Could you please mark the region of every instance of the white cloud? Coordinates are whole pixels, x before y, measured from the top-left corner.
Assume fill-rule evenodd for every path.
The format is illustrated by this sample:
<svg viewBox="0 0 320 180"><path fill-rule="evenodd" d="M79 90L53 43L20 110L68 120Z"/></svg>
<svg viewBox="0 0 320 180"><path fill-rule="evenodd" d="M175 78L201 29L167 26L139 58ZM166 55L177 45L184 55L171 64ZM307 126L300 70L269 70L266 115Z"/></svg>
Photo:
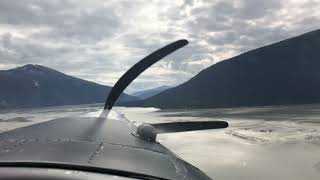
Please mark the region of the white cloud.
<svg viewBox="0 0 320 180"><path fill-rule="evenodd" d="M197 61L193 61L187 63L190 65L198 65L202 66L211 65L212 63L212 59L201 59Z"/></svg>
<svg viewBox="0 0 320 180"><path fill-rule="evenodd" d="M130 91L162 85L177 85L190 78L201 70L213 64L252 49L282 40L320 27L320 2L313 0L269 0L238 0L234 1L216 0L185 0L173 1L169 0L135 1L126 0L122 1L85 0L80 2L75 0L58 0L48 1L26 0L17 1L3 0L0 3L0 69L6 69L29 63L44 65L78 77L83 78L107 85L111 85L131 66L149 53L172 41L182 38L186 38L191 42L187 47L166 58L146 72L129 87Z"/></svg>

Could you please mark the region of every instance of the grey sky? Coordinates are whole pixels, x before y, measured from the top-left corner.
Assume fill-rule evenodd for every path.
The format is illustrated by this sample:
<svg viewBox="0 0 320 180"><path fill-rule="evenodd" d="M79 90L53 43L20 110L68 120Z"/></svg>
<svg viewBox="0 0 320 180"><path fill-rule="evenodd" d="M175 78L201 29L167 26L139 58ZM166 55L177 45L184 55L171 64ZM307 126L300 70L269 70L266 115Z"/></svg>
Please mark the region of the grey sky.
<svg viewBox="0 0 320 180"><path fill-rule="evenodd" d="M181 0L177 1L167 0L148 0L144 1L118 0L111 1L99 0L52 0L48 1L36 0L0 0L0 69L7 69L31 63L44 65L74 76L111 86L127 69L144 56L174 40L185 38L191 42L188 46L165 59L148 70L133 83L126 92L130 92L162 85L177 85L189 79L203 69L220 61L250 50L313 30L320 28L320 0L314 0L238 0L234 1L218 0Z"/></svg>

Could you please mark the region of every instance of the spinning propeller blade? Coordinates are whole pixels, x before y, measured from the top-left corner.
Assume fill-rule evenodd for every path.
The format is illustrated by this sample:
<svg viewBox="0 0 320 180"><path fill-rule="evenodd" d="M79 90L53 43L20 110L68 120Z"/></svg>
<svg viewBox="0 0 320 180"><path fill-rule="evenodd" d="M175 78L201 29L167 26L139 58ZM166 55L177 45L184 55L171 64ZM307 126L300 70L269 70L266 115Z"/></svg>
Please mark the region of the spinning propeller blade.
<svg viewBox="0 0 320 180"><path fill-rule="evenodd" d="M188 40L178 40L154 52L141 60L127 71L116 83L110 92L105 103L104 110L111 110L111 109L118 98L127 86L140 74L145 70L158 61L171 53L184 46L188 44Z"/></svg>

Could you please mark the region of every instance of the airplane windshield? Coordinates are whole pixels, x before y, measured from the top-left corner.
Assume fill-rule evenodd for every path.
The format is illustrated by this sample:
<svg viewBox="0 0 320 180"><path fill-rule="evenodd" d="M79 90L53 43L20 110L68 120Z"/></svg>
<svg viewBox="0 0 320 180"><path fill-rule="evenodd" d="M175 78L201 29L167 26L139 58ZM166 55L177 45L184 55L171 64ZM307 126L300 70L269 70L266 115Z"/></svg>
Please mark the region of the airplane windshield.
<svg viewBox="0 0 320 180"><path fill-rule="evenodd" d="M320 19L320 1L276 0L265 1L239 0L181 0L177 1L163 0L106 1L100 0L89 1L59 0L48 1L26 0L18 1L0 0L0 172L3 163L22 162L26 166L35 163L41 165L58 163L73 167L79 167L108 172L128 172L130 178L139 178L146 174L147 179L209 179L232 180L244 179L281 180L318 180L320 176Z"/></svg>

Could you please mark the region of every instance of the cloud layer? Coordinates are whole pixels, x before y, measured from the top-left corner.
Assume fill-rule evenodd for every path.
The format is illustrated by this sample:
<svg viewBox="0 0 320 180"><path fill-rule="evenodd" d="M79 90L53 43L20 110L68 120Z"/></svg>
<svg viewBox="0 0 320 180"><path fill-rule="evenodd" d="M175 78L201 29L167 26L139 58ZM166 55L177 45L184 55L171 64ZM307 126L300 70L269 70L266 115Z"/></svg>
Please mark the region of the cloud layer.
<svg viewBox="0 0 320 180"><path fill-rule="evenodd" d="M232 1L218 0L187 0L173 1L169 0L135 1L123 0L119 1L87 0L80 1L72 0L56 0L52 1L26 0L15 1L9 0L1 0L0 5L0 69L7 69L31 63L44 65L75 76L107 85L113 85L116 81L129 67L149 53L174 40L185 38L190 41L190 45L168 57L148 70L128 88L128 92L140 90L162 85L176 85L182 83L196 74L201 70L220 61L250 50L313 30L320 28L320 2L316 0L305 1L297 0L236 0Z"/></svg>

